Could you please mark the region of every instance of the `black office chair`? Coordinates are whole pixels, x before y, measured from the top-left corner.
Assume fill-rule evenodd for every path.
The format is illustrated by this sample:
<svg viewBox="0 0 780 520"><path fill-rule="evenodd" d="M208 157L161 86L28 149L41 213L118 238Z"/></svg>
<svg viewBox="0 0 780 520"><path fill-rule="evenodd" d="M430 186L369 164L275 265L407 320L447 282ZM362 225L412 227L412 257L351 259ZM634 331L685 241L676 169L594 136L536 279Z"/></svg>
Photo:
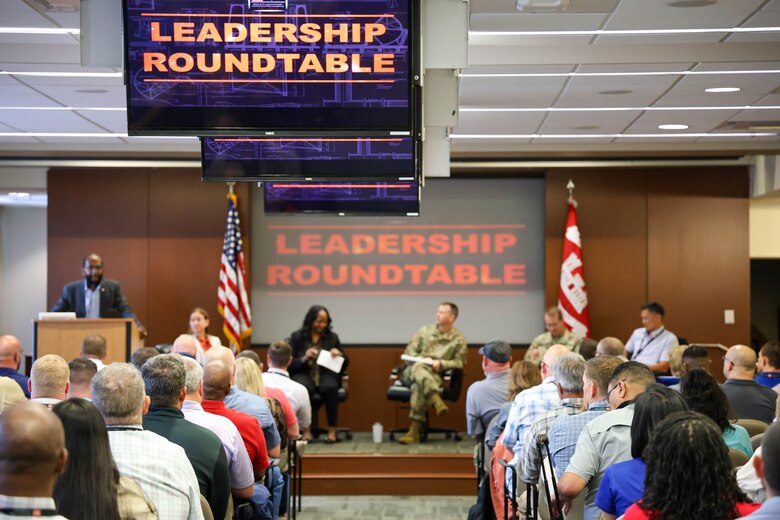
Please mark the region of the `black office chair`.
<svg viewBox="0 0 780 520"><path fill-rule="evenodd" d="M448 369L442 375L442 386L440 393L443 400L451 402L457 402L461 392L463 377L463 370L459 369ZM399 378L405 366L401 366L391 369L390 384L387 391L387 398L392 401L409 402L411 395L411 388L403 385ZM425 442L429 433L444 433L447 439L453 439L460 442L461 437L457 430L453 428L445 428L431 427L429 424L428 411L420 433L420 438L421 442ZM395 434L400 433L405 433L407 429L394 429L389 431L389 437L391 441L395 441Z"/></svg>
<svg viewBox="0 0 780 520"><path fill-rule="evenodd" d="M341 386L338 390L338 395L339 403L342 403L346 401L348 396L349 378L348 373L345 372L341 377ZM319 417L313 415L312 418L311 430L312 436L316 438L327 433L327 429L318 427ZM349 427L338 427L336 431L337 437L342 434L343 434L346 440L352 440L353 435ZM318 414L322 404L322 398L319 393L315 393L310 396L312 407L313 409L317 404Z"/></svg>

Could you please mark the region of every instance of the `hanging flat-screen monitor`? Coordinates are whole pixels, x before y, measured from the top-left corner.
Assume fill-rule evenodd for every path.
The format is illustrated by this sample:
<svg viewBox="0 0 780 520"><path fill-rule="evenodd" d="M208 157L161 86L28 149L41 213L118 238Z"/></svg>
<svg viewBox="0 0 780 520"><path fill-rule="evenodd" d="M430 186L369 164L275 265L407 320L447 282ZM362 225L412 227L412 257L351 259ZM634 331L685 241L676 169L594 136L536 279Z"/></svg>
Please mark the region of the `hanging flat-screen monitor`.
<svg viewBox="0 0 780 520"><path fill-rule="evenodd" d="M378 137L374 138L336 137L245 137L239 138L223 137L204 137L202 141L202 180L211 181L335 180L415 180L417 176L420 144L410 137Z"/></svg>
<svg viewBox="0 0 780 520"><path fill-rule="evenodd" d="M322 182L314 183L272 182L264 183L264 210L266 215L315 214L326 214L346 216L354 215L403 216L419 216L420 204L420 190L417 182L367 182Z"/></svg>
<svg viewBox="0 0 780 520"><path fill-rule="evenodd" d="M417 0L124 0L125 58L129 134L136 135L259 135L261 131L336 133L352 130L367 135L390 135L391 130L409 135L418 127L419 71L419 5Z"/></svg>

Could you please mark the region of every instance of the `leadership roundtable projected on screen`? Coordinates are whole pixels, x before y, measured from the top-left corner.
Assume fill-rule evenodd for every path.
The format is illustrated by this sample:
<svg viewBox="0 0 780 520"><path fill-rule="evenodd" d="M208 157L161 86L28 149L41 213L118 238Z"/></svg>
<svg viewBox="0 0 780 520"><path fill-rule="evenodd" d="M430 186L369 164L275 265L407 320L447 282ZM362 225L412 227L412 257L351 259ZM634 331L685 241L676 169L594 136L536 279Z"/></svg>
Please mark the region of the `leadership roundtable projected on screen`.
<svg viewBox="0 0 780 520"><path fill-rule="evenodd" d="M328 132L344 130L385 133L401 130L410 136L413 125L412 88L418 81L416 43L418 39L416 0L301 0L273 1L233 0L125 0L125 38L129 132L136 134L183 132L199 135L219 135L240 129L279 131L315 130Z"/></svg>
<svg viewBox="0 0 780 520"><path fill-rule="evenodd" d="M346 344L404 344L421 325L432 322L438 302L454 301L462 311L456 324L473 344L499 337L517 343L528 342L541 331L544 299L543 179L429 179L422 190L420 218L349 218L264 216L262 189L253 190L252 263L253 342L266 343L286 336L297 327L311 304L323 304L331 310L335 329Z"/></svg>

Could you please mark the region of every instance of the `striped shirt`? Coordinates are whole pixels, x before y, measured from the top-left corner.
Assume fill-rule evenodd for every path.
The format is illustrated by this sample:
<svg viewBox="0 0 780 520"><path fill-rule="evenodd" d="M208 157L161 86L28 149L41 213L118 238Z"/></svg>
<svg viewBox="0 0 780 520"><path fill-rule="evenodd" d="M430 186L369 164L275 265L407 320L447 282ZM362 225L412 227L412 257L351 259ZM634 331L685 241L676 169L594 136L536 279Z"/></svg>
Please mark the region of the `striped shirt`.
<svg viewBox="0 0 780 520"><path fill-rule="evenodd" d="M108 433L113 457L121 475L134 479L141 487L144 493L154 504L161 520L203 520L203 514L200 503L200 488L194 470L182 448L159 435L145 430L139 425L115 426L108 426Z"/></svg>
<svg viewBox="0 0 780 520"><path fill-rule="evenodd" d="M590 404L587 411L574 415L559 416L549 427L548 434L550 454L557 478L560 479L575 451L577 441L582 430L588 422L607 411L609 406L606 401L599 401Z"/></svg>
<svg viewBox="0 0 780 520"><path fill-rule="evenodd" d="M522 465L519 472L523 481L528 482L535 482L539 479L540 464L543 457L539 454L538 444L537 440L540 435L547 434L550 427L560 415L574 415L582 413L583 398L567 398L561 400L561 406L553 409L538 417L527 431L525 440L524 449L522 456Z"/></svg>
<svg viewBox="0 0 780 520"><path fill-rule="evenodd" d="M511 408L504 433L503 444L515 454L514 462L516 465L522 452L526 432L531 426L536 418L561 404L554 378L550 376L544 380L541 384L523 391L516 396Z"/></svg>

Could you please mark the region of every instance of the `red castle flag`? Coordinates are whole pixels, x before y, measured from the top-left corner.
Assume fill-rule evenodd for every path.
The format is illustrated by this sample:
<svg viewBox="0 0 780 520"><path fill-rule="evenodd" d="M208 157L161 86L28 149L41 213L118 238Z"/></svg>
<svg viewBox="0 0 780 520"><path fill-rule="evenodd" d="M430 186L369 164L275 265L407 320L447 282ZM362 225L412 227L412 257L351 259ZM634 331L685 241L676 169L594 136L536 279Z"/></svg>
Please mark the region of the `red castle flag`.
<svg viewBox="0 0 780 520"><path fill-rule="evenodd" d="M584 275L580 235L577 223L576 202L571 194L574 184L569 182L570 196L568 202L568 214L564 237L558 305L563 315L564 322L568 329L581 338L589 337L590 329L587 293Z"/></svg>

